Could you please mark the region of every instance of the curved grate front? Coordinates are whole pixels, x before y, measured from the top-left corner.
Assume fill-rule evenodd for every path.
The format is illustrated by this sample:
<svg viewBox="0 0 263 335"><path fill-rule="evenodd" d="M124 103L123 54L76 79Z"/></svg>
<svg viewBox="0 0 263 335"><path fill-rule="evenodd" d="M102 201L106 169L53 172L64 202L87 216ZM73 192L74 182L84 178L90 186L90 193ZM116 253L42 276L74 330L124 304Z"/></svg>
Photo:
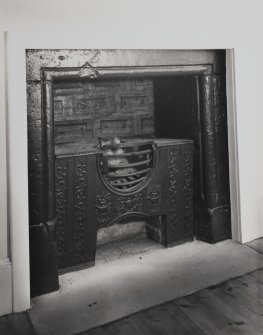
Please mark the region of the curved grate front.
<svg viewBox="0 0 263 335"><path fill-rule="evenodd" d="M128 141L117 143L102 145L103 152L101 161L102 175L107 185L112 189L119 192L125 193L133 191L142 186L147 180L151 174L153 167L155 147L153 141Z"/></svg>

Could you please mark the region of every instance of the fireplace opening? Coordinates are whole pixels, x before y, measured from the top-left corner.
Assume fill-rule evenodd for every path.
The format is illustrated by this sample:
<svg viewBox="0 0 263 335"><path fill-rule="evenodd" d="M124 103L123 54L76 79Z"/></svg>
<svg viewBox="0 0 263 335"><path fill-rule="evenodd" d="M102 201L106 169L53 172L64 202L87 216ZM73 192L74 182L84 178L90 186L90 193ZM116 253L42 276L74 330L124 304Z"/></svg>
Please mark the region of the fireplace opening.
<svg viewBox="0 0 263 335"><path fill-rule="evenodd" d="M94 152L101 152L96 158L96 170L89 172L94 174L98 173L105 188L95 196L95 211L97 215L98 232L102 232L107 241L107 227L112 227L108 234L113 240L132 236L139 228L134 224L125 230L124 225L131 221L146 219L142 207L135 206L141 202L138 191L142 190L150 180L156 164L158 154L156 148L160 143L172 144L174 140L192 140L194 144L193 165L193 195L194 199L193 224L196 228L200 220L200 209L210 191L207 187L205 161L207 157L203 153L205 135L202 130L202 109L204 109L204 97L199 94L203 79L196 75L147 78L132 78L105 80L56 81L53 86L54 120L55 144L57 211L55 229L60 259L60 267L66 271L78 264L91 265L86 263L84 249L89 247L85 241L81 241L78 230L81 219L89 221L87 205L84 197L89 197L92 203L92 197L84 192L95 192L95 190L86 190L89 186L83 182L88 164L83 157ZM125 205L126 214L119 209L112 218L109 211L114 211L112 203L115 195L128 195L133 194L135 198ZM159 204L161 191L166 182L162 178L152 191L152 202ZM228 160L226 123L224 136L219 144L226 151L220 158L222 162ZM229 189L222 183L218 192L218 196L225 196L225 205L229 200ZM63 168L66 174L66 188L72 195L65 195L61 187L61 181ZM162 166L161 173L169 179L168 166ZM221 119L216 119L217 127L225 115L220 114ZM228 180L228 171L224 170L224 181ZM76 187L80 188L79 193L73 193ZM194 235L198 235L198 230L193 227ZM83 245L77 249L80 240ZM210 99L215 99L211 94Z"/></svg>
<svg viewBox="0 0 263 335"><path fill-rule="evenodd" d="M54 126L55 186L56 211L55 218L55 236L58 252L58 264L61 273L77 267L94 265L96 247L104 241L129 238L139 232L166 246L193 239L192 186L192 158L193 142L190 137L183 136L177 140L176 133L164 135L166 126L163 121L163 134L156 136L157 114L155 108L155 95L162 91L158 89L155 93L155 78L126 78L122 79L98 80L56 80L53 85ZM181 217L181 232L167 238L170 221L176 222L177 218ZM189 170L184 171L179 168L180 163ZM177 213L169 214L171 205ZM183 173L189 173L187 181ZM185 213L186 202L189 213ZM143 229L139 228L143 219Z"/></svg>
<svg viewBox="0 0 263 335"><path fill-rule="evenodd" d="M32 171L29 175L30 207L31 291L35 295L58 289L58 274L80 268L94 266L97 246L140 234L167 247L195 239L214 243L231 237L227 126L225 67L225 51L213 51L211 60L209 52L204 52L192 59L186 52L183 65L125 67L109 67L57 68L42 66L40 83L28 80L29 96L29 148L33 163L28 165ZM35 122L32 108L38 105L42 100L42 117L40 122ZM42 139L39 151L35 150L36 133ZM38 249L38 243L43 247L43 253L33 252ZM39 154L40 164L33 170ZM29 51L30 58L36 51Z"/></svg>

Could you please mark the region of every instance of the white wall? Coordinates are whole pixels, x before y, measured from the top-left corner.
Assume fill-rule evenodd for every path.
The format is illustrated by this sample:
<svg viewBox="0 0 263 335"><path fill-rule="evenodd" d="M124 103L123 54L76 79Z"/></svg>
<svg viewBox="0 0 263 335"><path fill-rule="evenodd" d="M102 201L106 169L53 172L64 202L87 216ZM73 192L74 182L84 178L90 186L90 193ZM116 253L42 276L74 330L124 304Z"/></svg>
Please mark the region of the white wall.
<svg viewBox="0 0 263 335"><path fill-rule="evenodd" d="M3 33L0 37L0 315L7 313L12 309L12 277L11 272L12 270L10 258L8 221L7 208L7 178L6 139L6 109L5 80L5 59L4 36Z"/></svg>
<svg viewBox="0 0 263 335"><path fill-rule="evenodd" d="M263 150L261 144L263 140L262 122L263 123L261 83L262 74L261 58L263 54L262 34L263 28L261 0L186 0L182 1L174 0L135 0L131 1L119 0L71 0L0 0L0 28L9 32L7 39L8 72L7 74L8 100L9 163L10 219L12 239L16 242L11 245L11 255L13 266L13 309L17 311L29 307L28 264L23 257L28 257L27 212L27 165L26 150L25 67L24 48L155 48L184 49L235 48L236 100L241 207L241 235L244 242L263 236ZM0 223L0 233L6 230L6 218L4 214ZM5 205L1 203L1 210L5 212ZM2 44L0 55L4 52ZM19 276L23 278L22 285ZM23 29L29 33L22 33ZM1 113L5 110L2 106Z"/></svg>

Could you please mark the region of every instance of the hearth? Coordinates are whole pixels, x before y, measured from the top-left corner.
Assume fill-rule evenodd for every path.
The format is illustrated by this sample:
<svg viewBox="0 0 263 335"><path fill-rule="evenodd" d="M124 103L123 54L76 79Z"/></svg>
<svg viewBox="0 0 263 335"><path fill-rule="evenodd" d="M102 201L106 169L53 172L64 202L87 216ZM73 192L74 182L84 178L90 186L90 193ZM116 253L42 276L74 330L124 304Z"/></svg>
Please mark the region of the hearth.
<svg viewBox="0 0 263 335"><path fill-rule="evenodd" d="M31 290L34 295L58 289L58 273L95 264L97 230L120 224L143 219L148 237L167 247L195 238L212 243L231 237L230 221L225 74L224 51L178 51L173 54L174 64L165 64L156 51L141 52L145 55L136 59L132 65L124 65L117 52L107 50L89 57L91 51L29 50L27 55L28 77L29 164L30 216ZM151 65L148 55L157 55L157 64ZM130 59L129 51L123 51L126 59ZM138 56L141 51L130 51ZM146 59L144 64L135 64L140 61ZM68 66L70 62L78 65ZM79 66L81 58L83 66Z"/></svg>

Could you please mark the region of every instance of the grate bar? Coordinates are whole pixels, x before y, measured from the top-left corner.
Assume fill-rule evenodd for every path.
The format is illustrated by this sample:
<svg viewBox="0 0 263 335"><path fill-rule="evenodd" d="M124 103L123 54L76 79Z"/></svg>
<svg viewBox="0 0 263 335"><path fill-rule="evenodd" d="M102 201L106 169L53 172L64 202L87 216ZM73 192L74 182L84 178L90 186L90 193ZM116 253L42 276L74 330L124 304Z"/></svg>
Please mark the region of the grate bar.
<svg viewBox="0 0 263 335"><path fill-rule="evenodd" d="M109 169L110 168L114 168L119 169L133 167L144 165L149 163L153 160L151 158L143 161L141 161L134 163L119 165L112 165L108 164Z"/></svg>
<svg viewBox="0 0 263 335"><path fill-rule="evenodd" d="M131 176L141 175L141 174L149 172L152 169L150 168L146 168L148 169L139 170L135 172L123 174L119 174L115 172L112 172L108 173L107 177L112 178L128 177Z"/></svg>
<svg viewBox="0 0 263 335"><path fill-rule="evenodd" d="M122 180L121 179L115 182L110 182L111 185L115 187L122 188L123 186L132 185L136 184L144 180L147 177L142 177L132 181Z"/></svg>
<svg viewBox="0 0 263 335"><path fill-rule="evenodd" d="M140 151L136 151L127 153L118 154L114 154L106 155L108 154L103 154L103 156L108 158L123 157L129 157L141 155L145 154L152 153L152 150L144 150Z"/></svg>

